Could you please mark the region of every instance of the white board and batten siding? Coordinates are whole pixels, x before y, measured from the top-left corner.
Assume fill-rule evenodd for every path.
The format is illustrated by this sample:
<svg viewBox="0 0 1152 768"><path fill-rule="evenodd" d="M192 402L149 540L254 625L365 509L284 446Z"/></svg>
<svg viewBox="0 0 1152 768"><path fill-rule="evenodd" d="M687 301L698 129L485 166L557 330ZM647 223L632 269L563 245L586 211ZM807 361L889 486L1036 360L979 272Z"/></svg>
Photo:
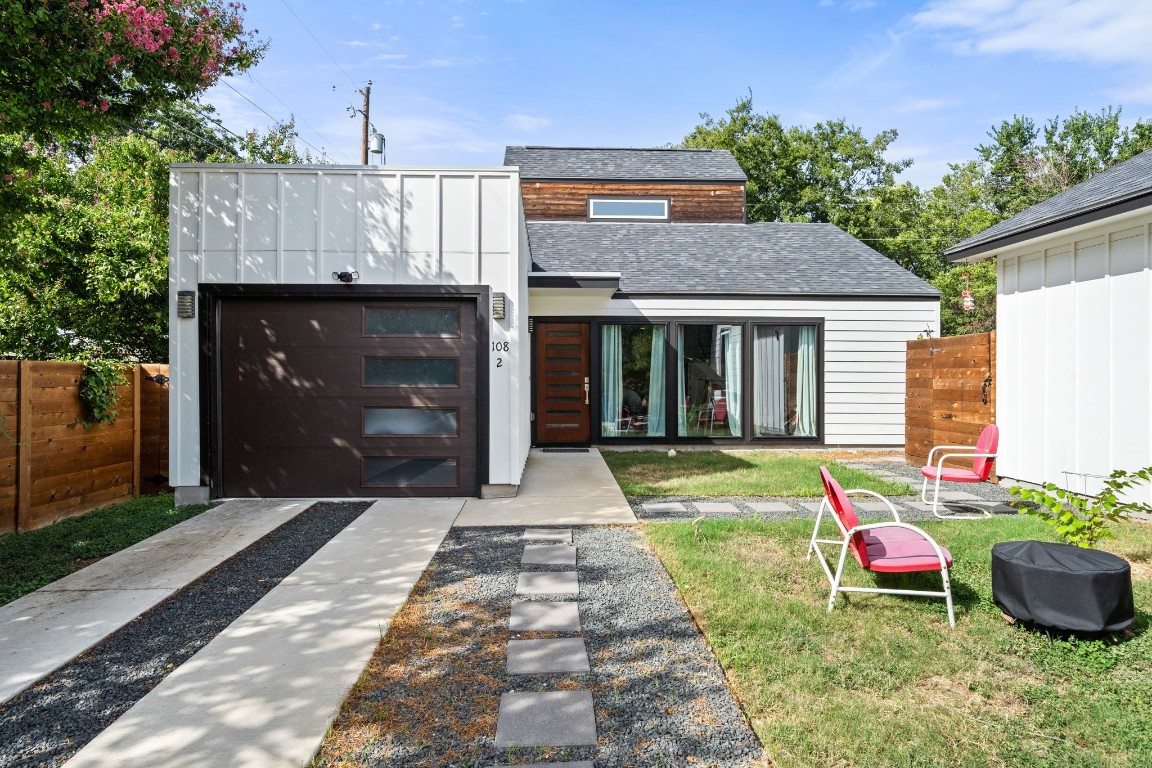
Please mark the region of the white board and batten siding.
<svg viewBox="0 0 1152 768"><path fill-rule="evenodd" d="M740 297L717 299L641 298L626 300L559 295L545 289L531 289L532 316L538 318L579 316L647 319L654 322L674 320L689 323L693 317L765 320L803 318L824 319L824 442L829 445L858 446L902 446L905 438L905 415L906 342L929 330L934 334L939 334L939 304L937 300L854 299L819 298L805 299L760 299Z"/></svg>
<svg viewBox="0 0 1152 768"><path fill-rule="evenodd" d="M997 420L1003 432L997 470L1002 477L1038 484L1052 482L1076 492L1098 493L1101 478L1116 469L1132 470L1152 464L1152 210L1028 241L997 252L998 286L997 325ZM1152 498L1146 488L1141 495Z"/></svg>
<svg viewBox="0 0 1152 768"><path fill-rule="evenodd" d="M268 166L174 164L170 176L170 347L174 395L171 399L171 483L175 486L200 486L199 321L176 318L177 290L196 290L203 284L333 285L332 272L357 271L359 285L486 285L507 296L507 319L490 323L490 342L510 342L500 367L489 365L489 477L481 482L518 485L526 457L530 429L517 395L528 388L528 358L519 339L527 320L527 252L519 232L519 176L507 168L465 169Z"/></svg>

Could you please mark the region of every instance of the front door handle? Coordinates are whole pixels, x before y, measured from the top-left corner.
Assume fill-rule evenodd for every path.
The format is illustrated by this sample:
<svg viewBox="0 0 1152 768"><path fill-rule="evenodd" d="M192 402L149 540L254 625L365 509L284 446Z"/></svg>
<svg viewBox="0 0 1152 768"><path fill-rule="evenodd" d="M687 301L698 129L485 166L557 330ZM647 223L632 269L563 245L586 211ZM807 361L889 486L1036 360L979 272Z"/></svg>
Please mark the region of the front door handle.
<svg viewBox="0 0 1152 768"><path fill-rule="evenodd" d="M585 377L584 387L585 395L585 403L586 405L590 403L589 397L590 387L590 377Z"/></svg>

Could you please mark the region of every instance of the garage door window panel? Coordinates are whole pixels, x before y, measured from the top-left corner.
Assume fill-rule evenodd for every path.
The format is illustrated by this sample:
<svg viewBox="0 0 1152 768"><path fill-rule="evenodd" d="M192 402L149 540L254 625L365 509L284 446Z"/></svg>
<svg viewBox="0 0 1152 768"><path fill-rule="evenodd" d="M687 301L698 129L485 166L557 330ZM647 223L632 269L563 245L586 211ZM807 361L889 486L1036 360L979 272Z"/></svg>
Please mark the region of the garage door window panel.
<svg viewBox="0 0 1152 768"><path fill-rule="evenodd" d="M364 359L363 381L365 386L394 387L459 387L459 367L457 358L394 358L370 357Z"/></svg>
<svg viewBox="0 0 1152 768"><path fill-rule="evenodd" d="M458 306L435 307L419 306L390 306L388 307L366 307L364 314L364 336L402 336L460 338L460 318Z"/></svg>
<svg viewBox="0 0 1152 768"><path fill-rule="evenodd" d="M363 409L363 436L459 436L458 423L458 410L454 408L367 407Z"/></svg>
<svg viewBox="0 0 1152 768"><path fill-rule="evenodd" d="M448 457L366 457L363 462L364 470L363 485L367 487L452 487L459 484L457 459Z"/></svg>

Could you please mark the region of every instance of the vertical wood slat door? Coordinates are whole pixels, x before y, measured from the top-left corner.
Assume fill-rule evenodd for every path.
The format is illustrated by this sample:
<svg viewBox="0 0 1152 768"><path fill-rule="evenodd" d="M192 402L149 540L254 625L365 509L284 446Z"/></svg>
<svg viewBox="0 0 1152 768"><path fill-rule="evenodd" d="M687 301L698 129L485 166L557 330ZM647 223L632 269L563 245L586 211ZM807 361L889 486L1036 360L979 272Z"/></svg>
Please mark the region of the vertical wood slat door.
<svg viewBox="0 0 1152 768"><path fill-rule="evenodd" d="M538 443L588 443L591 438L591 407L589 393L591 371L590 356L590 326L586 323L559 323L537 322L535 335L537 367L536 376L536 423Z"/></svg>

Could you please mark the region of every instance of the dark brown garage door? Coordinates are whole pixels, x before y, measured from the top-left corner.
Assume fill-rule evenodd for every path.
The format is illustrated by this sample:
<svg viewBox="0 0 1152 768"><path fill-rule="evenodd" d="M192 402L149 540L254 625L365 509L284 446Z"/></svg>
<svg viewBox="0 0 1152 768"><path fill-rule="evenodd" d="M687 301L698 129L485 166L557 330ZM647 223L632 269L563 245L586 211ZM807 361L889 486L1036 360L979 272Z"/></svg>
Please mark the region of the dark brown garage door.
<svg viewBox="0 0 1152 768"><path fill-rule="evenodd" d="M475 495L477 487L477 363L476 308L474 301L379 301L312 299L226 299L221 302L219 347L221 479L223 496L254 497Z"/></svg>

